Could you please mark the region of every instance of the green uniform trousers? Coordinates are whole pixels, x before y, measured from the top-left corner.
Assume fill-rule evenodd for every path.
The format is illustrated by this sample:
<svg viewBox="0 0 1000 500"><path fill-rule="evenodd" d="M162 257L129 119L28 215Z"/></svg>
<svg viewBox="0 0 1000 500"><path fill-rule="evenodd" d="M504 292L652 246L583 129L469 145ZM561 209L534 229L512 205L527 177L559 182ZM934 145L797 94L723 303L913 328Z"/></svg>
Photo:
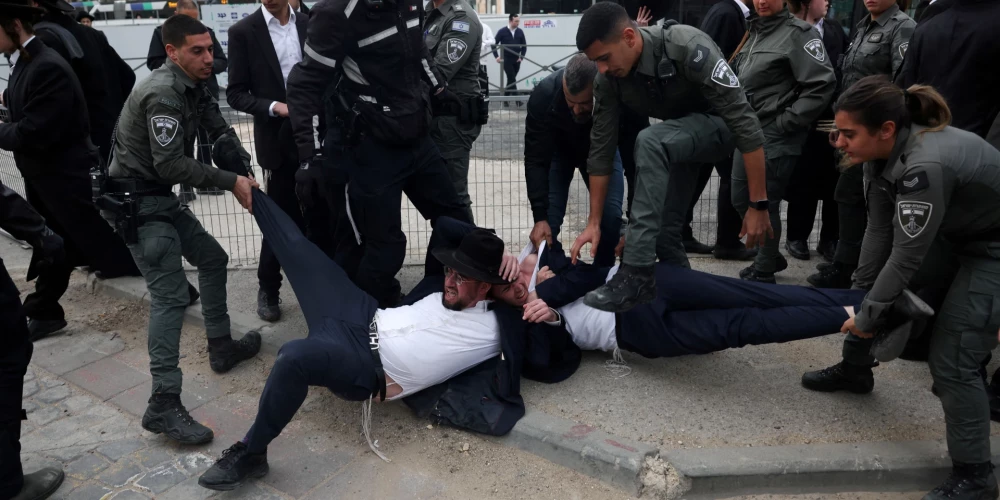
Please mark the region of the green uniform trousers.
<svg viewBox="0 0 1000 500"><path fill-rule="evenodd" d="M767 273L775 273L777 259L780 254L779 245L782 230L781 215L780 209L782 200L800 155L786 155L773 158L767 158L765 163L766 173L766 191L769 202L769 215L770 223L774 232L774 238L766 238L754 260L754 267L758 272ZM737 154L734 158L734 163L732 175L732 204L744 216L751 202L745 165L742 155Z"/></svg>
<svg viewBox="0 0 1000 500"><path fill-rule="evenodd" d="M139 218L151 216L171 218L173 222L159 221L147 221L138 229L138 243L128 246L146 282L150 297L150 315L148 331L148 346L153 393L181 393L182 373L178 365L180 337L185 309L190 301L182 256L197 268L205 328L209 338L230 337L230 320L227 309L226 293L228 256L213 236L208 233L187 207L180 205L175 196L167 197L147 196L140 199Z"/></svg>
<svg viewBox="0 0 1000 500"><path fill-rule="evenodd" d="M482 126L459 123L457 117L451 116L440 116L433 119L431 126L431 138L439 150L455 188L471 222L473 221L472 203L468 187L468 182L470 162L470 154L473 144L480 134Z"/></svg>
<svg viewBox="0 0 1000 500"><path fill-rule="evenodd" d="M944 410L949 454L954 461L966 463L980 463L990 461L990 411L987 393L980 372L980 365L998 344L998 329L1000 325L1000 243L981 244L963 247L959 260L961 265L937 316L931 339L929 363L930 371ZM972 252L966 252L970 246L980 246Z"/></svg>
<svg viewBox="0 0 1000 500"><path fill-rule="evenodd" d="M622 260L624 264L639 267L653 266L657 260L686 268L691 268L682 241L682 229L690 202L699 193L695 193L699 171L703 165L716 162L728 156L734 148L731 132L719 116L698 113L654 124L639 132L635 144L636 186L630 214Z"/></svg>

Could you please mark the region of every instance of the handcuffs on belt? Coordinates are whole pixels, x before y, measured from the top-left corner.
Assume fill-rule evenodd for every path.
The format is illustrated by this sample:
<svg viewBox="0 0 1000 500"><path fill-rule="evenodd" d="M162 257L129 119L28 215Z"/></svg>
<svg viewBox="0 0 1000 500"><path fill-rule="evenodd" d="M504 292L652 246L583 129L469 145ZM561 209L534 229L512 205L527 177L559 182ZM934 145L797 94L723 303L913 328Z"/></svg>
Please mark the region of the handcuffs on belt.
<svg viewBox="0 0 1000 500"><path fill-rule="evenodd" d="M380 398L380 402L384 402L387 390L385 374L379 352L379 338L377 322L374 316L369 326L369 337L370 351L372 355L374 367L376 373L377 391Z"/></svg>

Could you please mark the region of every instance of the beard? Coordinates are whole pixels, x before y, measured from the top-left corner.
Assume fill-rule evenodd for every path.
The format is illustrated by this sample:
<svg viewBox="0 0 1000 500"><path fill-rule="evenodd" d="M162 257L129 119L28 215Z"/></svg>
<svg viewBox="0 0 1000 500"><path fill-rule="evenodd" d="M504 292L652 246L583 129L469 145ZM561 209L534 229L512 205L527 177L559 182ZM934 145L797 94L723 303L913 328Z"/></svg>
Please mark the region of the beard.
<svg viewBox="0 0 1000 500"><path fill-rule="evenodd" d="M447 292L442 293L442 304L444 308L449 310L456 311L461 311L465 309L467 304L461 298L457 298L454 303L449 303L447 299Z"/></svg>
<svg viewBox="0 0 1000 500"><path fill-rule="evenodd" d="M581 115L576 115L575 113L571 115L575 123L580 124L586 124L592 122L592 114L590 113L585 114Z"/></svg>

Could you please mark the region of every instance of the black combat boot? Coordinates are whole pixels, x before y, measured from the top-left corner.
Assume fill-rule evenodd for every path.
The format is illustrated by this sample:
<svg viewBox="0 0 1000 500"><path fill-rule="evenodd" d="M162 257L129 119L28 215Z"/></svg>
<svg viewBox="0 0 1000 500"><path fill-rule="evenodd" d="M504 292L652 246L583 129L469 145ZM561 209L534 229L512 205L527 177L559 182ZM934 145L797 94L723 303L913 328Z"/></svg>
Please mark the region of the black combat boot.
<svg viewBox="0 0 1000 500"><path fill-rule="evenodd" d="M724 260L737 260L742 261L751 260L755 258L758 252L758 248L748 249L743 244L733 247L721 246L717 244L714 248L712 254L715 259Z"/></svg>
<svg viewBox="0 0 1000 500"><path fill-rule="evenodd" d="M788 266L788 262L786 258L782 255L778 254L775 261L775 269L773 274L786 270ZM748 280L755 271L754 266L752 265L746 268L745 268L739 272L740 279Z"/></svg>
<svg viewBox="0 0 1000 500"><path fill-rule="evenodd" d="M852 285L852 276L854 269L850 269L839 262L835 262L825 266L816 273L809 276L807 280L810 284L817 288L849 289Z"/></svg>
<svg viewBox="0 0 1000 500"><path fill-rule="evenodd" d="M23 485L20 491L10 500L42 500L51 496L62 484L65 476L63 470L56 468L45 468L23 476Z"/></svg>
<svg viewBox="0 0 1000 500"><path fill-rule="evenodd" d="M638 267L622 264L618 272L604 285L586 294L584 301L586 305L604 311L620 313L631 309L638 305L651 302L656 295L655 271L653 266L645 267Z"/></svg>
<svg viewBox="0 0 1000 500"><path fill-rule="evenodd" d="M279 307L280 301L278 291L269 291L262 288L258 290L257 305L257 309L258 315L262 320L270 322L278 321L281 317L281 312Z"/></svg>
<svg viewBox="0 0 1000 500"><path fill-rule="evenodd" d="M210 442L214 437L213 431L207 427L195 421L190 415L181 402L179 394L152 394L147 409L142 419L142 426L145 430L158 434L163 433L182 444L201 444Z"/></svg>
<svg viewBox="0 0 1000 500"><path fill-rule="evenodd" d="M267 474L269 470L266 453L254 454L249 453L247 445L242 442L238 442L222 452L222 456L212 467L202 474L198 481L199 485L208 489L220 491L230 491L241 485L245 478L260 478Z"/></svg>
<svg viewBox="0 0 1000 500"><path fill-rule="evenodd" d="M703 243L699 241L692 235L686 235L682 241L686 253L701 254L712 254L714 247Z"/></svg>
<svg viewBox="0 0 1000 500"><path fill-rule="evenodd" d="M787 252L793 257L800 260L810 260L811 256L807 241L803 240L786 240L785 247Z"/></svg>
<svg viewBox="0 0 1000 500"><path fill-rule="evenodd" d="M1000 495L996 478L993 472L993 466L990 462L970 464L953 461L953 469L947 480L942 484L923 497L923 500L996 500Z"/></svg>
<svg viewBox="0 0 1000 500"><path fill-rule="evenodd" d="M65 319L53 320L44 320L28 319L29 340L32 342L42 339L53 333L63 329L68 325Z"/></svg>
<svg viewBox="0 0 1000 500"><path fill-rule="evenodd" d="M881 362L894 360L902 353L911 337L921 333L926 323L934 314L934 310L910 290L904 289L902 293L893 304L885 325L876 332L870 351L871 355Z"/></svg>
<svg viewBox="0 0 1000 500"><path fill-rule="evenodd" d="M803 387L811 390L823 392L833 392L843 390L858 394L866 394L872 392L874 385L873 371L871 366L856 365L843 361L835 365L821 370L804 373L802 380Z"/></svg>
<svg viewBox="0 0 1000 500"><path fill-rule="evenodd" d="M834 260L836 250L839 240L834 240L830 241L821 241L817 247L817 251L828 263L832 263Z"/></svg>
<svg viewBox="0 0 1000 500"><path fill-rule="evenodd" d="M756 270L754 266L750 265L739 273L741 279L748 281L752 281L764 283L776 284L775 273L767 273Z"/></svg>
<svg viewBox="0 0 1000 500"><path fill-rule="evenodd" d="M259 352L261 344L261 336L258 331L252 330L246 334L237 342L228 337L221 339L210 339L209 347L210 367L217 373L225 373L242 361L252 358Z"/></svg>

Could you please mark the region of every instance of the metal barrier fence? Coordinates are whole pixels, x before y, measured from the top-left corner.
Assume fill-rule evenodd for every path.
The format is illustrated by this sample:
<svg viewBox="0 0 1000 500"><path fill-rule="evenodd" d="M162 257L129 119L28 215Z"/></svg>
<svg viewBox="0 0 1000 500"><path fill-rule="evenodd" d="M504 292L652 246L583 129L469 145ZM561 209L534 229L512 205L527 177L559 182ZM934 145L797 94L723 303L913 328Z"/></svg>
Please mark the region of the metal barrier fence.
<svg viewBox="0 0 1000 500"><path fill-rule="evenodd" d="M518 105L525 102L529 96L493 97L491 116L474 145L470 161L469 184L475 220L478 225L495 229L515 253L527 242L533 223L524 177L523 156L526 107ZM260 233L252 217L240 206L230 192L214 195L196 193L196 199L188 203L191 210L229 253L231 267L256 266L260 248ZM401 206L402 226L407 238L406 264L422 264L431 230L430 226L404 196ZM569 246L585 225L589 208L588 190L577 173L570 188L565 218L559 239ZM695 208L692 227L695 238L706 243L714 242L717 221L716 204L719 178L714 174ZM258 180L263 178L254 149L252 117L223 105L223 112L240 137L243 144L254 155L253 164ZM10 152L0 151L0 181L23 195L25 189ZM818 235L818 219L810 241L813 245ZM7 120L6 109L0 111L0 119ZM510 102L509 108L502 106L502 102ZM178 185L174 192L181 192Z"/></svg>

